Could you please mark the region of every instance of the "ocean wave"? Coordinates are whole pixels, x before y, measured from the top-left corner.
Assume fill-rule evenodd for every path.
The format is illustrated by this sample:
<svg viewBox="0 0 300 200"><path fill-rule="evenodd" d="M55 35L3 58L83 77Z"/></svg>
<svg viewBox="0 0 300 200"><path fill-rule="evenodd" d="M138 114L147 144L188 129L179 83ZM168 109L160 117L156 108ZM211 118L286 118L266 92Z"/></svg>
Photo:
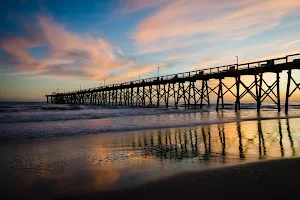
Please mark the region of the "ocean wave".
<svg viewBox="0 0 300 200"><path fill-rule="evenodd" d="M85 107L84 106L76 105L70 105L68 106L54 106L48 107L50 106L44 106L39 109L44 110L55 110L53 111L62 110L78 110L85 109Z"/></svg>
<svg viewBox="0 0 300 200"><path fill-rule="evenodd" d="M32 105L26 107L18 105L11 108L9 112L0 112L0 123L38 122L49 121L57 121L78 120L99 119L136 116L159 115L179 114L200 113L215 112L215 106L213 103L211 107L205 106L201 110L198 106L196 109L184 109L184 107L180 107L179 109L172 108L163 108L165 107L157 108L133 108L129 106L117 107L86 106L84 105L71 105L41 104L36 106ZM256 108L256 103L243 103L241 106L242 110L255 112ZM277 111L277 106L273 104L262 105L261 111ZM226 104L222 112L232 112L234 115L234 104ZM290 106L291 111L300 109L300 105L295 104ZM282 104L281 108L284 110L284 106Z"/></svg>
<svg viewBox="0 0 300 200"><path fill-rule="evenodd" d="M99 112L95 111L95 112L90 111L80 112L82 113L76 112L59 112L37 113L28 113L26 114L22 113L13 115L5 114L0 115L0 123L6 123L29 122L33 122L56 121L79 120L98 119L113 118L120 117L143 116L157 115L180 114L196 113L203 112L208 112L208 110L185 110L171 109L173 108L168 109L162 108L164 109L146 109L148 110L140 109L134 109L124 108L115 112L108 112L108 108L104 108L105 112L100 112L104 110L99 110ZM78 110L76 109L68 109L71 111Z"/></svg>
<svg viewBox="0 0 300 200"><path fill-rule="evenodd" d="M236 123L249 121L268 120L285 119L300 118L300 115L289 116L285 115L286 116L260 117L261 116L256 117L234 118L230 119L224 118L215 119L207 121L191 121L193 122L186 121L182 121L176 124L170 123L163 123L157 124L145 123L147 124L138 123L134 124L134 123L124 125L117 126L113 125L105 126L91 126L89 125L97 124L97 120L92 122L87 121L84 126L78 124L75 128L64 124L64 122L58 125L59 128L53 128L53 124L49 125L45 124L42 125L43 129L37 128L30 128L26 131L20 131L20 128L12 129L8 131L4 132L0 130L0 140L24 139L41 138L61 137L68 136L73 136L91 134L112 133L149 130L153 131L163 129L177 129L190 127L205 126L216 124ZM72 124L77 124L75 120Z"/></svg>

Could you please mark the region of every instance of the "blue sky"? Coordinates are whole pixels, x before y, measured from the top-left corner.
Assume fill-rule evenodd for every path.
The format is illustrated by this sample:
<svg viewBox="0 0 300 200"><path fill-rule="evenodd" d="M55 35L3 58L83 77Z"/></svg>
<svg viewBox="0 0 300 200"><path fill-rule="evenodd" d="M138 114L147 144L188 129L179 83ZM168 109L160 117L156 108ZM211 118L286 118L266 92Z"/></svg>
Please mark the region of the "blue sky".
<svg viewBox="0 0 300 200"><path fill-rule="evenodd" d="M212 0L154 0L150 1L140 0L91 1L75 0L60 1L52 0L13 0L2 3L0 10L0 101L43 101L45 93L50 93L57 90L62 91L68 91L99 86L106 80L106 84L121 82L142 78L148 78L157 75L157 67L160 66L160 75L168 74L234 63L238 54L240 62L272 58L300 52L300 2L296 0L230 0L226 1Z"/></svg>

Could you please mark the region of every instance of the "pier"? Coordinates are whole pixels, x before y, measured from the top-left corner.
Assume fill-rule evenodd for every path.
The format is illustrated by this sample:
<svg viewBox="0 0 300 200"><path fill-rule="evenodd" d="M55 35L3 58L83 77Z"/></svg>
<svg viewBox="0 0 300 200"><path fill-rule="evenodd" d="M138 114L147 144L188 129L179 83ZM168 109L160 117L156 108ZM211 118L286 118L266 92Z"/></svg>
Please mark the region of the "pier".
<svg viewBox="0 0 300 200"><path fill-rule="evenodd" d="M216 110L224 109L224 95L228 93L232 95L235 99L235 111L241 110L241 99L249 93L256 103L257 111L260 112L262 103L268 98L277 105L278 112L280 112L280 106L281 102L280 95L280 74L287 71L288 77L286 87L285 112L288 113L289 103L290 97L298 90L300 90L300 83L293 76L300 68L300 53L289 55L283 57L247 63L228 65L198 70L156 77L132 81L121 83L69 92L63 93L54 93L46 95L47 103L66 104L77 104L107 106L141 106L145 107L154 106L159 107L161 106L178 108L181 101L185 108L201 108L205 105L211 106L211 96L216 94ZM276 76L271 83L264 79L264 73L274 73ZM250 83L242 80L246 76L252 76L254 80ZM234 79L233 85L229 85L224 82L224 79ZM216 85L210 84L211 80L218 81ZM195 82L199 82L200 86L196 86Z"/></svg>

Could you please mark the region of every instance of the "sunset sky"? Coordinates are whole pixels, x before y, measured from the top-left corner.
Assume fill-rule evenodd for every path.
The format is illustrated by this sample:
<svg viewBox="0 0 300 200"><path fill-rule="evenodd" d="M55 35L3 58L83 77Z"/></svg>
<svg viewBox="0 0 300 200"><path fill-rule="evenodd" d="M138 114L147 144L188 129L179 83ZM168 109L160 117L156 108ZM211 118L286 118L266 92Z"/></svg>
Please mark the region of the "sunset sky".
<svg viewBox="0 0 300 200"><path fill-rule="evenodd" d="M283 56L295 53L300 53L300 0L114 0L110 1L88 0L11 0L1 3L0 12L0 101L45 101L44 93L51 93L59 89L59 92L75 90L103 85L105 78L107 84L122 82L144 78L157 76L157 68L160 67L160 76L174 73L235 63L238 55L240 63L257 60ZM300 72L296 72L298 77L300 83Z"/></svg>

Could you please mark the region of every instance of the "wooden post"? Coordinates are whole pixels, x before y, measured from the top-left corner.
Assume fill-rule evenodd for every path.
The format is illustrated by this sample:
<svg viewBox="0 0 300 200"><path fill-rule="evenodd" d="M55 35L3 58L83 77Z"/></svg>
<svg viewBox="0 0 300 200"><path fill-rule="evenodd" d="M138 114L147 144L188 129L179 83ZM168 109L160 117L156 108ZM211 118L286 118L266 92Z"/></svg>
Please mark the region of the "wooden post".
<svg viewBox="0 0 300 200"><path fill-rule="evenodd" d="M176 97L175 84L174 82L173 84L173 94L175 107L177 108L177 104L176 100L177 98Z"/></svg>
<svg viewBox="0 0 300 200"><path fill-rule="evenodd" d="M120 88L119 95L119 103L117 103L121 106L122 106L123 94L122 96L123 92L122 94L122 88Z"/></svg>
<svg viewBox="0 0 300 200"><path fill-rule="evenodd" d="M255 80L254 80L256 92L256 96L257 108L257 112L258 110L258 99L257 99L259 94L258 89L258 83L257 78L257 74L255 74L254 77Z"/></svg>
<svg viewBox="0 0 300 200"><path fill-rule="evenodd" d="M178 84L178 88L176 92L174 87L174 93L177 93L177 96L175 100L175 107L177 110L178 106L178 105L180 97L180 89L181 87L179 82Z"/></svg>
<svg viewBox="0 0 300 200"><path fill-rule="evenodd" d="M184 86L184 83L182 83L182 96L183 94L185 109L186 107L186 94Z"/></svg>
<svg viewBox="0 0 300 200"><path fill-rule="evenodd" d="M152 105L152 85L149 85L149 103L151 107Z"/></svg>
<svg viewBox="0 0 300 200"><path fill-rule="evenodd" d="M122 93L123 101L121 102L123 106L124 104L124 106L128 105L128 90L129 89L125 88L123 90L122 88Z"/></svg>
<svg viewBox="0 0 300 200"><path fill-rule="evenodd" d="M143 84L143 88L142 101L142 105L145 106L145 86Z"/></svg>
<svg viewBox="0 0 300 200"><path fill-rule="evenodd" d="M216 110L219 110L219 100L220 100L222 93L221 95L222 91L222 83L220 78L219 80L218 94L217 101ZM222 108L223 106L223 100L222 102Z"/></svg>
<svg viewBox="0 0 300 200"><path fill-rule="evenodd" d="M161 106L160 105L160 84L158 84L156 88L157 90L157 107Z"/></svg>
<svg viewBox="0 0 300 200"><path fill-rule="evenodd" d="M169 105L170 89L170 82L168 85L167 93L166 96L167 94L166 100L167 98L167 105Z"/></svg>
<svg viewBox="0 0 300 200"><path fill-rule="evenodd" d="M206 95L209 108L210 106L210 100L209 96L208 85L207 80L205 82L206 92L207 94Z"/></svg>
<svg viewBox="0 0 300 200"><path fill-rule="evenodd" d="M169 93L169 86L168 89L168 93L166 89L166 84L164 84L164 95L165 105L167 109L168 107ZM169 84L170 86L170 83Z"/></svg>
<svg viewBox="0 0 300 200"><path fill-rule="evenodd" d="M108 93L108 104L110 107L111 103L111 90L109 90Z"/></svg>
<svg viewBox="0 0 300 200"><path fill-rule="evenodd" d="M130 101L131 107L133 104L133 87L131 87Z"/></svg>
<svg viewBox="0 0 300 200"><path fill-rule="evenodd" d="M117 106L117 90L113 88L112 92L113 91L112 99L113 101L112 102L113 106Z"/></svg>
<svg viewBox="0 0 300 200"><path fill-rule="evenodd" d="M136 98L136 105L140 105L140 95L139 86L137 87Z"/></svg>
<svg viewBox="0 0 300 200"><path fill-rule="evenodd" d="M285 113L288 114L289 101L290 93L290 89L291 75L291 69L289 69L287 73L288 73L287 85L286 94L285 110Z"/></svg>
<svg viewBox="0 0 300 200"><path fill-rule="evenodd" d="M97 102L98 106L100 105L100 101L101 95L100 97L101 93L102 92L98 92L97 98Z"/></svg>
<svg viewBox="0 0 300 200"><path fill-rule="evenodd" d="M93 93L91 91L90 96L90 100L89 104L92 105L93 99Z"/></svg>
<svg viewBox="0 0 300 200"><path fill-rule="evenodd" d="M236 94L236 98L235 111L240 110L240 76L237 76L236 79L236 88L237 90Z"/></svg>
<svg viewBox="0 0 300 200"><path fill-rule="evenodd" d="M204 89L205 85L205 81L203 79L202 81L202 86L200 100L200 107L201 109L203 105L204 91L205 93Z"/></svg>
<svg viewBox="0 0 300 200"><path fill-rule="evenodd" d="M100 93L100 106L103 106L103 97L104 95L102 90Z"/></svg>
<svg viewBox="0 0 300 200"><path fill-rule="evenodd" d="M224 99L223 86L222 79L221 81L221 95L222 105L222 109L224 109Z"/></svg>
<svg viewBox="0 0 300 200"><path fill-rule="evenodd" d="M281 110L280 105L280 76L278 71L276 75L277 85L277 98L278 112L282 111Z"/></svg>
<svg viewBox="0 0 300 200"><path fill-rule="evenodd" d="M92 97L92 105L94 105L95 98L95 94L93 93L91 93Z"/></svg>
<svg viewBox="0 0 300 200"><path fill-rule="evenodd" d="M191 89L192 83L190 80L189 85L188 98L188 102L187 100L188 104L188 108L190 108L190 104L191 94Z"/></svg>
<svg viewBox="0 0 300 200"><path fill-rule="evenodd" d="M196 95L195 86L195 82L193 82L193 94L194 104L194 108L196 108L197 104Z"/></svg>
<svg viewBox="0 0 300 200"><path fill-rule="evenodd" d="M124 103L125 107L127 105L129 105L129 90L130 89L126 88L124 90Z"/></svg>
<svg viewBox="0 0 300 200"><path fill-rule="evenodd" d="M263 73L260 73L259 75L260 79L259 81L259 85L257 85L258 89L257 87L258 92L257 101L257 112L260 112L261 104L261 99L262 85L263 77Z"/></svg>

